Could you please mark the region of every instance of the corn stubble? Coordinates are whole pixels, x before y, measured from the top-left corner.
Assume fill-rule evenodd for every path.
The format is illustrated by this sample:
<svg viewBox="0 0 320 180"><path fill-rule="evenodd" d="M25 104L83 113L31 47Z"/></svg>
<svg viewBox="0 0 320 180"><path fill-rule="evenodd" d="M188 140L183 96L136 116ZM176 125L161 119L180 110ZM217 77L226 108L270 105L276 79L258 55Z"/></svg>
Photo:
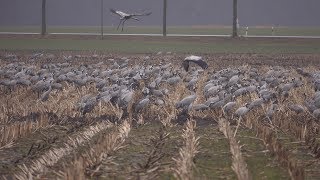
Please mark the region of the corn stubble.
<svg viewBox="0 0 320 180"><path fill-rule="evenodd" d="M178 179L182 179L186 180L193 179L193 169L194 165L193 160L199 149L199 137L196 136L195 133L194 129L196 128L196 122L193 120L188 120L185 125L185 129L183 131L182 136L184 143L184 145L180 148L179 153L179 157L173 158L176 164L173 170L174 172L174 176Z"/></svg>
<svg viewBox="0 0 320 180"><path fill-rule="evenodd" d="M115 170L107 165L113 164L113 153L125 147L125 141L129 135L131 128L137 128L153 121L159 121L164 127L163 129L180 126L175 124L179 113L174 104L190 93L183 82L175 86L161 84L160 87L169 89L170 93L164 97L165 104L161 107L150 105L139 114L135 113L133 106L142 96L140 89L135 91L133 99L125 109L115 105L100 102L90 113L86 114L83 120L87 121L104 116L108 117L102 121L93 123L81 130L75 132L63 141L62 145L51 148L36 158L27 163L20 164L19 169L13 176L18 179L45 178L50 172L50 168L58 164L62 165L54 174L54 178L65 179L83 179L99 177L106 172L111 173ZM300 141L307 145L310 152L317 161L320 157L319 132L319 125L308 111L299 115L287 109L288 104L303 104L304 100L314 94L310 82L303 78L303 86L289 92L289 98L285 99L279 98L279 109L270 120L266 119L265 114L267 109L265 105L248 113L239 124L240 128L247 128L255 132L257 136L263 140L266 147L281 166L287 169L291 179L304 179L306 175L304 164L299 164L290 151L278 139L283 135L292 136L296 141ZM0 95L0 101L4 102L0 107L0 122L7 125L0 128L0 150L10 147L17 139L26 137L38 130L60 124L56 122L50 122L49 113L54 114L59 120L69 118L83 118L82 114L76 109L76 105L80 98L87 94L97 95L98 92L94 84L88 84L84 87L79 88L72 84L65 83L61 92L53 91L46 102L38 100L37 95L30 89L21 87L8 94ZM195 135L196 123L195 118L209 118L213 121L217 121L220 130L229 141L232 158L232 168L239 179L251 179L250 171L241 152L241 142L238 142L235 128L230 123L234 123L237 119L233 117L224 117L221 108L199 112L192 111L188 114L192 117L184 123L184 129L181 135L183 146L179 147L179 154L172 159L174 166L170 170L176 179L194 179L195 164L193 160L196 154L200 151L199 136ZM149 144L150 149L144 157L144 161L137 164L129 174L133 178L149 179L158 178L164 165L159 162L164 155L164 146L169 137L169 133L164 130L151 137ZM203 103L205 101L202 90L209 75L205 72L201 77L196 86L196 97L195 104ZM258 98L257 93L251 93L236 98L237 107L241 107L246 103ZM40 114L36 120L27 118L20 122L16 122L11 117L28 117L31 112ZM72 155L71 162L64 162L63 158ZM111 116L115 123L107 121ZM261 71L267 71L268 67L264 66Z"/></svg>

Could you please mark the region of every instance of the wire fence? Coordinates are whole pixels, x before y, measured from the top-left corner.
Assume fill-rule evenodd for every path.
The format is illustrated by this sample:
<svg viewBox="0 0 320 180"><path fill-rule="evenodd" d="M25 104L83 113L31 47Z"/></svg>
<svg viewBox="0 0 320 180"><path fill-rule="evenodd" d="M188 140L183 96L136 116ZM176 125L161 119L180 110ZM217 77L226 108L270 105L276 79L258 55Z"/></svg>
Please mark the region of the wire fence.
<svg viewBox="0 0 320 180"><path fill-rule="evenodd" d="M47 33L74 33L101 34L101 24L103 24L103 34L150 34L161 35L163 32L163 0L137 0L133 1L115 0L47 0L46 5L46 15ZM197 0L196 2L191 0L168 0L167 5L167 25L166 29L168 34L195 35L230 35L232 32L232 1L210 0ZM24 1L26 0L2 0L2 4L0 7L0 32L14 32L41 33L41 8L42 0ZM244 9L249 7L244 7L244 3L239 2L239 10L238 31L240 36L250 36L254 35L263 36L320 36L320 27L314 24L300 26L299 23L294 27L283 25L278 23L277 19L273 22L272 20L268 21L261 19L261 24L252 22L248 14ZM152 12L151 16L141 17L139 21L129 20L125 22L125 27L123 31L117 29L119 22L119 17L108 10L112 8L129 13ZM269 14L262 14L258 12L254 12L260 17L267 17ZM103 1L103 6L100 5Z"/></svg>

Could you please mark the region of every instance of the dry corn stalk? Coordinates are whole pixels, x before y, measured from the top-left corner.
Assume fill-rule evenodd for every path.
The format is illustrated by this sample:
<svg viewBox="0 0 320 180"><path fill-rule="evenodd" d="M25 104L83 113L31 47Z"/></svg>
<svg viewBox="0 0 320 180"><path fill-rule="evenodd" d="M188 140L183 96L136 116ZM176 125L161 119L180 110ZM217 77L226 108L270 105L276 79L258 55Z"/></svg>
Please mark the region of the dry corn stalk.
<svg viewBox="0 0 320 180"><path fill-rule="evenodd" d="M235 137L233 135L234 133L231 128L228 121L226 119L222 118L220 118L219 121L219 129L225 136L229 141L230 145L230 149L232 156L233 159L232 166L233 171L235 172L239 180L248 180L252 179L247 168L247 165L243 157L241 152L241 148L237 142Z"/></svg>
<svg viewBox="0 0 320 180"><path fill-rule="evenodd" d="M102 131L111 127L112 127L112 124L108 122L102 122L95 125L91 126L71 137L69 137L62 147L56 147L49 150L36 159L32 160L30 164L24 164L19 166L20 172L15 173L15 178L20 179L27 179L32 178L38 174L40 174L45 171L46 168L55 164L63 157L70 154L71 153L77 148L85 143L90 141L93 136Z"/></svg>
<svg viewBox="0 0 320 180"><path fill-rule="evenodd" d="M99 138L96 144L90 145L90 149L79 155L78 158L76 156L75 158L69 167L64 168L64 170L59 172L58 176L62 179L85 179L85 175L92 177L100 170L102 161L106 159L110 159L110 155L111 153L120 149L128 136L131 129L131 126L127 120L119 126L118 130L112 133L108 133L104 135ZM79 174L83 174L83 176L79 177ZM79 167L82 170L79 173Z"/></svg>
<svg viewBox="0 0 320 180"><path fill-rule="evenodd" d="M49 118L45 115L40 115L40 117L37 121L29 120L21 122L17 122L11 125L9 125L5 126L1 132L0 137L0 148L7 145L7 144L11 143L15 140L19 138L23 137L35 131L40 128L45 127L49 124L48 119Z"/></svg>
<svg viewBox="0 0 320 180"><path fill-rule="evenodd" d="M179 153L179 157L177 158L173 158L176 164L173 170L174 171L174 175L176 178L186 180L193 179L193 175L192 170L194 165L193 160L193 159L198 152L199 147L199 137L196 137L194 129L196 128L196 122L193 120L188 120L186 123L186 127L183 131L182 137L184 141L184 146L180 148Z"/></svg>

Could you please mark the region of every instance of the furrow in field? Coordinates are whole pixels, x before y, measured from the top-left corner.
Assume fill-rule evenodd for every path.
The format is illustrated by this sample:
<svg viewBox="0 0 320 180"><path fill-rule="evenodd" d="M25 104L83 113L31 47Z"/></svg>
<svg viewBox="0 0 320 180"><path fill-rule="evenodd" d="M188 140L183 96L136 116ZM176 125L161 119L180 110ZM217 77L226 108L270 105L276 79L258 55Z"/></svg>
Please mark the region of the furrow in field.
<svg viewBox="0 0 320 180"><path fill-rule="evenodd" d="M236 138L239 140L239 144L241 144L241 148L243 157L244 157L253 179L289 179L289 175L286 168L281 167L281 165L274 160L272 153L268 150L267 150L265 145L263 139L258 138L255 133L251 130L247 128L239 128Z"/></svg>
<svg viewBox="0 0 320 180"><path fill-rule="evenodd" d="M196 154L194 162L196 167L194 172L196 179L235 179L236 175L232 169L232 156L230 152L230 147L228 139L220 132L216 124L207 124L202 126L199 125L196 130L197 135L200 137L199 142L199 152Z"/></svg>
<svg viewBox="0 0 320 180"><path fill-rule="evenodd" d="M310 146L305 143L307 142L299 140L290 134L287 134L282 132L278 132L277 135L277 140L282 144L285 149L287 149L288 154L288 158L291 159L295 160L298 166L303 167L304 171L304 175L305 179L318 179L320 176L319 170L320 166L320 162L318 157L317 159L314 154L310 152Z"/></svg>
<svg viewBox="0 0 320 180"><path fill-rule="evenodd" d="M280 142L276 133L273 129L266 125L262 123L262 121L258 119L254 118L245 118L246 122L245 123L247 127L253 128L259 138L263 139L264 143L269 151L275 156L277 160L281 165L282 167L286 168L289 174L291 179L305 179L305 171L303 166L299 165L296 159L292 158L290 151L284 146L282 142Z"/></svg>
<svg viewBox="0 0 320 180"><path fill-rule="evenodd" d="M128 138L123 145L123 148L110 154L112 160L106 158L102 163L102 173L97 177L102 178L109 178L127 179L128 177L137 178L172 178L173 176L171 168L174 163L172 159L173 155L178 153L177 144L181 144L180 129L176 127L165 127L159 122L152 122L139 126L133 127Z"/></svg>
<svg viewBox="0 0 320 180"><path fill-rule="evenodd" d="M317 129L318 124L314 124L314 117L304 113L300 115L290 111L286 111L282 107L274 116L270 122L264 120L262 115L263 113L262 109L251 112L246 116L247 126L252 127L258 133L258 137L262 139L272 154L276 155L277 158L282 167L286 168L292 178L302 178L311 179L320 175L319 174L316 169L319 169L319 143L316 138L318 132L314 131L314 128Z"/></svg>

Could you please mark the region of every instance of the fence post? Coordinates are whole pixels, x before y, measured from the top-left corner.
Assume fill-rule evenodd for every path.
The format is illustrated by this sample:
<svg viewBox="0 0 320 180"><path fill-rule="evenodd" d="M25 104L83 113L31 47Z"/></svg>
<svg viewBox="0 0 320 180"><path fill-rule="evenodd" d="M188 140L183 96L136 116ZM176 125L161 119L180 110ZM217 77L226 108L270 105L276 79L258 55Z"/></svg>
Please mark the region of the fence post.
<svg viewBox="0 0 320 180"><path fill-rule="evenodd" d="M237 22L238 17L237 10L237 0L233 0L233 28L232 37L238 37L238 33Z"/></svg>
<svg viewBox="0 0 320 180"><path fill-rule="evenodd" d="M104 32L104 27L103 29L104 24L103 19L104 21L103 14L103 8L104 10L103 5L103 1L105 0L101 0L101 40L103 40Z"/></svg>
<svg viewBox="0 0 320 180"><path fill-rule="evenodd" d="M167 24L167 0L163 0L163 36L166 36L167 34L167 26L166 28Z"/></svg>
<svg viewBox="0 0 320 180"><path fill-rule="evenodd" d="M46 30L46 0L42 0L42 23L41 34L42 36L46 34L47 33Z"/></svg>

